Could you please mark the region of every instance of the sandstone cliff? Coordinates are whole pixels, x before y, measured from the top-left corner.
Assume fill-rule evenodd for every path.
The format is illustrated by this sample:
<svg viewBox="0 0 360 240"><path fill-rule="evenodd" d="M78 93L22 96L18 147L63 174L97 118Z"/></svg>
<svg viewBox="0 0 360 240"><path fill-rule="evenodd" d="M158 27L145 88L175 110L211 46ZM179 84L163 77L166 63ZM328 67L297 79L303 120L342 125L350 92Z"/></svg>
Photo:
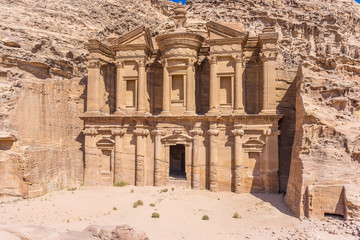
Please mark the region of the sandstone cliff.
<svg viewBox="0 0 360 240"><path fill-rule="evenodd" d="M281 135L279 148L281 187L285 192L288 174L290 169L290 176L286 199L289 207L299 216L317 216L322 213L312 209L326 204L327 199L343 197L346 191L345 201L352 208L359 202L357 175L360 170L359 166L360 120L360 60L359 56L360 46L360 5L351 0L335 1L322 0L322 1L293 0L223 1L189 0L187 4L194 17L222 21L240 21L244 28L257 33L267 24L274 26L279 33L278 76L277 90L279 105L278 110L285 115L280 122ZM296 77L291 73L301 64ZM356 209L348 215L356 215ZM309 193L311 187L313 193Z"/></svg>
<svg viewBox="0 0 360 240"><path fill-rule="evenodd" d="M118 34L122 34L145 22L154 29L169 16L172 3L162 0L143 1L139 0L79 1L22 1L0 0L0 91L2 97L0 101L0 149L5 151L0 152L0 194L27 195L39 194L82 181L82 123L78 116L83 113L87 70L85 64L87 54L82 45L90 38L96 38L100 40ZM300 216L309 215L309 203L305 203L313 186L335 186L340 187L323 195L340 192L346 195L346 203L353 208L355 217L358 198L356 176L359 172L360 148L360 93L360 6L352 0L333 1L329 0L246 0L242 1L224 0L187 0L187 5L190 17L194 20L207 20L240 22L251 34L260 32L266 24L274 26L279 35L278 73L277 80L278 109L284 116L280 123L281 134L279 147L281 190L287 192L287 202L289 207Z"/></svg>
<svg viewBox="0 0 360 240"><path fill-rule="evenodd" d="M136 27L145 23L155 28L159 22L165 20L173 4L160 0L147 1L135 0L90 1L86 0L76 1L22 1L0 0L0 79L0 156L0 194L32 196L82 182L83 171L82 148L83 137L81 133L83 126L79 116L83 113L87 70L85 63L87 55L84 44L90 37L102 40L115 34L123 34Z"/></svg>

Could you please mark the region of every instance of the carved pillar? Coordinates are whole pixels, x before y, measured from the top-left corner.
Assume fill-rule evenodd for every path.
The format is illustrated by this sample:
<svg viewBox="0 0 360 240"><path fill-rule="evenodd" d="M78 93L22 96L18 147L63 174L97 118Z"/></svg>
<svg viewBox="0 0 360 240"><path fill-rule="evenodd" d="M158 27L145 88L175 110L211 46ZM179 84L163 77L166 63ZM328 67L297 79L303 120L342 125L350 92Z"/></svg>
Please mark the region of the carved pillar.
<svg viewBox="0 0 360 240"><path fill-rule="evenodd" d="M141 127L139 129L138 126L136 130L134 130L134 134L136 135L136 158L135 162L136 164L136 168L135 185L138 186L144 186L145 184L145 163L146 143L146 138L149 133L149 131L148 130Z"/></svg>
<svg viewBox="0 0 360 240"><path fill-rule="evenodd" d="M278 163L278 136L280 133L280 131L273 131L269 128L263 130L263 134L265 138L265 144L264 149L262 155L262 160L264 163L262 171L262 176L264 184L265 192L278 192L279 188L278 187L278 168L279 170Z"/></svg>
<svg viewBox="0 0 360 240"><path fill-rule="evenodd" d="M101 65L99 61L91 61L88 65L88 74L87 95L87 112L100 112L100 103L99 105L100 99L100 90L99 92L100 84L100 80L101 76L100 75L100 71Z"/></svg>
<svg viewBox="0 0 360 240"><path fill-rule="evenodd" d="M146 110L145 101L146 79L145 64L145 60L141 60L137 61L138 68L137 95L137 114L141 115L145 114Z"/></svg>
<svg viewBox="0 0 360 240"><path fill-rule="evenodd" d="M161 186L162 184L162 172L163 174L162 168L163 170L162 163L164 162L162 151L162 147L161 138L167 133L163 130L155 130L151 132L153 133L151 134L155 135L155 154L154 171L154 185L157 186Z"/></svg>
<svg viewBox="0 0 360 240"><path fill-rule="evenodd" d="M244 166L243 161L243 156L242 141L242 137L244 134L244 130L239 129L235 129L231 131L235 137L234 138L235 143L234 144L234 152L235 162L234 181L234 189L235 193L241 193L242 191L242 175L241 170Z"/></svg>
<svg viewBox="0 0 360 240"><path fill-rule="evenodd" d="M194 129L189 132L193 137L193 158L192 177L192 187L195 189L199 189L200 187L200 142L200 137L203 133L204 132L200 129Z"/></svg>
<svg viewBox="0 0 360 240"><path fill-rule="evenodd" d="M273 28L269 27L264 27L263 33L259 34L259 42L261 50L260 56L262 61L263 71L263 100L262 109L261 113L266 114L276 114L276 52L278 35Z"/></svg>
<svg viewBox="0 0 360 240"><path fill-rule="evenodd" d="M190 58L188 60L187 72L187 76L186 78L187 80L186 85L187 89L186 94L186 110L185 114L188 115L196 115L195 95L195 78L194 63L194 59Z"/></svg>
<svg viewBox="0 0 360 240"><path fill-rule="evenodd" d="M212 56L211 58L207 58L209 59L210 67L210 103L208 115L215 115L219 113L219 82L217 78L217 56Z"/></svg>
<svg viewBox="0 0 360 240"><path fill-rule="evenodd" d="M217 130L217 126L216 122L212 122L211 124L210 122L210 128L207 132L210 137L210 185L210 190L213 191L218 191L217 172L218 159L217 138L218 134L219 136L219 131Z"/></svg>
<svg viewBox="0 0 360 240"><path fill-rule="evenodd" d="M119 61L117 61L116 66L117 73L116 78L116 113L119 114L123 114L125 109L126 109L126 84L124 80L123 79L123 66L124 68L123 62Z"/></svg>
<svg viewBox="0 0 360 240"><path fill-rule="evenodd" d="M114 158L114 183L116 183L122 181L123 181L123 169L122 154L123 148L122 137L124 136L125 132L125 130L121 129L114 129L116 130L112 130L112 135L116 136L115 137L115 141Z"/></svg>
<svg viewBox="0 0 360 240"><path fill-rule="evenodd" d="M84 184L87 185L92 185L97 183L98 169L98 168L95 163L95 166L94 164L94 155L92 151L92 149L96 147L95 144L95 138L98 133L98 131L94 128L88 128L82 131L85 136L85 149L84 170Z"/></svg>
<svg viewBox="0 0 360 240"><path fill-rule="evenodd" d="M240 54L235 57L235 69L234 96L234 111L232 111L236 114L243 114L245 113L244 108L244 100L243 90L244 86L243 81L243 71L244 71L242 58L242 54Z"/></svg>
<svg viewBox="0 0 360 240"><path fill-rule="evenodd" d="M167 60L163 60L162 64L163 66L163 106L161 114L164 115L170 115L170 107L171 109L170 100L170 80L168 71L167 66Z"/></svg>

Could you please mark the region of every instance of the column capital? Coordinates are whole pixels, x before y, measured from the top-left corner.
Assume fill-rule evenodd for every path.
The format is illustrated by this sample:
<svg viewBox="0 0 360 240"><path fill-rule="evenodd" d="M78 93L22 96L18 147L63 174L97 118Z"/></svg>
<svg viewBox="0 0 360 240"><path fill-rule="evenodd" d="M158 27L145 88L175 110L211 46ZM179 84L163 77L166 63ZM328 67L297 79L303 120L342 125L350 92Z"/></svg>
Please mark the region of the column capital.
<svg viewBox="0 0 360 240"><path fill-rule="evenodd" d="M140 136L147 136L149 134L149 130L148 129L140 128L142 129L137 129L133 131L135 135Z"/></svg>
<svg viewBox="0 0 360 240"><path fill-rule="evenodd" d="M168 60L164 58L162 60L161 58L161 63L164 68L167 67L168 67Z"/></svg>
<svg viewBox="0 0 360 240"><path fill-rule="evenodd" d="M86 129L85 129L82 131L84 135L87 135L94 136L98 134L98 131L94 128L88 128Z"/></svg>
<svg viewBox="0 0 360 240"><path fill-rule="evenodd" d="M187 59L188 63L188 66L194 66L197 61L197 60L198 59L194 58L191 57Z"/></svg>
<svg viewBox="0 0 360 240"><path fill-rule="evenodd" d="M273 50L262 50L260 54L260 58L262 62L272 61L276 61L277 54L275 49Z"/></svg>
<svg viewBox="0 0 360 240"><path fill-rule="evenodd" d="M120 60L117 60L116 63L116 68L123 68L124 66L124 61Z"/></svg>
<svg viewBox="0 0 360 240"><path fill-rule="evenodd" d="M117 136L123 136L125 134L125 130L123 129L113 129L115 130L111 130L112 135Z"/></svg>
<svg viewBox="0 0 360 240"><path fill-rule="evenodd" d="M243 56L242 52L240 53L239 53L231 55L231 56L233 59L235 63L243 63Z"/></svg>
<svg viewBox="0 0 360 240"><path fill-rule="evenodd" d="M217 64L217 55L212 55L207 57L210 64Z"/></svg>
<svg viewBox="0 0 360 240"><path fill-rule="evenodd" d="M200 129L192 129L194 130L190 130L189 133L191 136L201 136L203 133L204 132Z"/></svg>
<svg viewBox="0 0 360 240"><path fill-rule="evenodd" d="M234 136L244 136L245 132L244 130L240 129L235 129L231 131Z"/></svg>
<svg viewBox="0 0 360 240"><path fill-rule="evenodd" d="M137 60L136 61L136 62L139 68L140 67L145 67L146 63L146 60L144 59L139 59Z"/></svg>
<svg viewBox="0 0 360 240"><path fill-rule="evenodd" d="M152 131L151 130L151 135L160 136L165 136L166 135L166 131L165 130L157 129Z"/></svg>
<svg viewBox="0 0 360 240"><path fill-rule="evenodd" d="M215 129L211 129L207 131L207 134L210 136L218 136L219 134L219 130Z"/></svg>
<svg viewBox="0 0 360 240"><path fill-rule="evenodd" d="M100 69L102 65L100 61L101 60L91 60L86 64L88 68L95 69Z"/></svg>
<svg viewBox="0 0 360 240"><path fill-rule="evenodd" d="M265 129L263 129L263 135L266 136L270 136L272 132L273 131L269 128Z"/></svg>

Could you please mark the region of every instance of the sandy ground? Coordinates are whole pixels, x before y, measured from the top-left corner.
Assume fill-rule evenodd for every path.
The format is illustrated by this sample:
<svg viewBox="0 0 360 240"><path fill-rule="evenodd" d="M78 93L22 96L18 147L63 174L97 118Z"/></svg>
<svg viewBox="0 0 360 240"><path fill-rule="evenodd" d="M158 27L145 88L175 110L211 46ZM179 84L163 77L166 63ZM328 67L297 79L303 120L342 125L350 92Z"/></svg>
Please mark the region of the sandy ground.
<svg viewBox="0 0 360 240"><path fill-rule="evenodd" d="M62 232L74 230L81 231L91 224L108 225L115 225L128 224L138 229L144 230L151 240L170 239L205 240L218 239L230 240L235 239L337 239L358 239L355 227L342 227L343 222L335 220L328 220L324 219L316 221L296 219L286 208L281 194L236 194L228 192L222 192L216 193L205 190L194 190L181 187L167 187L168 192L161 192L164 188L127 186L125 187L81 187L74 190L69 189L51 193L37 198L29 199L0 198L0 224L13 225L38 225ZM145 205L133 209L133 203L141 199ZM160 213L160 219L150 218L153 212ZM201 220L204 214L209 216L209 221ZM235 211L239 214L241 218L233 218ZM150 206L149 203L154 203L155 207Z"/></svg>

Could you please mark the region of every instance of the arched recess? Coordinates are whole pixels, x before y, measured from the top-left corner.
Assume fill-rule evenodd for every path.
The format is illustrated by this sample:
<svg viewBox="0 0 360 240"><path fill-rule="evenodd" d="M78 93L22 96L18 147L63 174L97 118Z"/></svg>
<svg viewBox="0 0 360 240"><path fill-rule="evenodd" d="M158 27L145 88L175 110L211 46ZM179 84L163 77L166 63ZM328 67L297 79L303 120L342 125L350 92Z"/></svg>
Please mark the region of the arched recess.
<svg viewBox="0 0 360 240"><path fill-rule="evenodd" d="M109 184L113 184L114 174L114 147L115 143L112 139L108 138L103 138L96 143L97 146L101 151L100 159L99 160L101 180L105 183Z"/></svg>

